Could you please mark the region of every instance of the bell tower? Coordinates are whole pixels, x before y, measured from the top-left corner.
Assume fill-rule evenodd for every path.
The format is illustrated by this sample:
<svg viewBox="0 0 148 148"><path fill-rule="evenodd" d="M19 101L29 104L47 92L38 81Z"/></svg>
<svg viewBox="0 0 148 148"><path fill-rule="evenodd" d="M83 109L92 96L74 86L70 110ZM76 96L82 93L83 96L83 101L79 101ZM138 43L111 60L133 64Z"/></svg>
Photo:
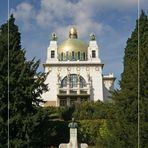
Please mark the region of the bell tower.
<svg viewBox="0 0 148 148"><path fill-rule="evenodd" d="M55 33L52 33L51 37L50 44L47 50L47 59L46 63L48 63L52 61L58 61L57 52L57 37Z"/></svg>
<svg viewBox="0 0 148 148"><path fill-rule="evenodd" d="M90 37L89 45L88 50L88 61L97 61L101 63L101 61L99 57L99 49L97 43L95 34L91 34Z"/></svg>

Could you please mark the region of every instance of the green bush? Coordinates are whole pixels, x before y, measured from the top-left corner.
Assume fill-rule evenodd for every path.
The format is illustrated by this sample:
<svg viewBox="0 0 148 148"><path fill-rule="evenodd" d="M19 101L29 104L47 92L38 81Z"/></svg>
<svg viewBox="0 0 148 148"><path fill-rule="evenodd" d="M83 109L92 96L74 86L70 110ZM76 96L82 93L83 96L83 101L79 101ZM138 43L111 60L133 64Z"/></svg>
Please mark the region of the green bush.
<svg viewBox="0 0 148 148"><path fill-rule="evenodd" d="M64 107L60 107L58 110L59 118L65 120L63 121L68 121L72 119L72 115L75 109L75 107L74 106L66 107L68 106Z"/></svg>
<svg viewBox="0 0 148 148"><path fill-rule="evenodd" d="M114 105L111 103L105 103L98 101L97 102L85 101L85 102L80 103L82 104L76 104L75 106L75 110L73 114L74 118L78 120L95 119L105 119L114 118Z"/></svg>
<svg viewBox="0 0 148 148"><path fill-rule="evenodd" d="M78 130L78 138L79 142L83 142L88 144L89 145L96 145L96 143L102 144L98 142L99 140L100 139L106 141L107 138L108 140L109 134L106 120L100 119L102 120L80 120L78 125L79 125Z"/></svg>
<svg viewBox="0 0 148 148"><path fill-rule="evenodd" d="M48 114L50 119L58 119L59 118L59 114L58 109L57 107L46 107L45 109Z"/></svg>
<svg viewBox="0 0 148 148"><path fill-rule="evenodd" d="M108 141L110 137L108 130L107 123L108 119L104 119L111 115L112 117L112 110L110 113L110 107L112 104L107 105L107 104L100 102L95 102L97 103L91 102L84 102L81 104L76 104L75 106L67 107L58 107L60 108L54 107L50 107L44 108L41 113L40 111L39 118L36 120L40 120L45 114L49 117L41 124L36 126L37 133L34 136L35 141L39 141L37 145L43 147L55 146L58 147L60 143L68 143L69 141L69 130L68 126L69 122L72 118L73 115L77 121L78 125L78 139L79 143L87 143L88 145L95 146L95 145L100 147L104 144L102 143L108 142ZM85 119L86 120L81 120L81 119Z"/></svg>
<svg viewBox="0 0 148 148"><path fill-rule="evenodd" d="M100 121L98 120L81 120L79 123L78 132L78 136L79 142L83 143L87 143L89 145L94 145L96 142L99 132L100 125Z"/></svg>
<svg viewBox="0 0 148 148"><path fill-rule="evenodd" d="M43 120L45 121L41 123L43 124L36 125L36 133L33 138L35 141L36 142L32 145L37 145L37 147L49 147L54 146L58 147L60 143L68 143L69 141L69 129L68 124L70 123L66 121L52 120ZM78 124L78 139L79 143L86 143L89 145L93 146L97 144L101 145L103 143L101 142L107 141L109 135L107 126L106 121L107 120L82 120L76 121ZM40 120L38 119L43 117L42 116L43 112L41 112L36 120Z"/></svg>
<svg viewBox="0 0 148 148"><path fill-rule="evenodd" d="M35 130L36 134L34 135L33 136L33 141L32 139L33 143L31 144L38 148L40 148L45 147L45 148L53 146L57 147L60 145L58 144L64 143L68 143L69 141L69 133L68 122L62 121L50 121L45 120L45 122L42 122L42 124L37 125Z"/></svg>

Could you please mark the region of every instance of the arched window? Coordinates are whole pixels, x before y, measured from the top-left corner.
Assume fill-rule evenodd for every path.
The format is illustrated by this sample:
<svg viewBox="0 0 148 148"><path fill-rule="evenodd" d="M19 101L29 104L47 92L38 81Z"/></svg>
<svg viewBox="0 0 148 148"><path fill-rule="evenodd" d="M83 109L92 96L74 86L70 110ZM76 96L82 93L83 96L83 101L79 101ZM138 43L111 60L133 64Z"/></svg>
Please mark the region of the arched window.
<svg viewBox="0 0 148 148"><path fill-rule="evenodd" d="M67 50L66 53L66 60L69 60L69 54Z"/></svg>
<svg viewBox="0 0 148 148"><path fill-rule="evenodd" d="M63 62L63 51L61 54L61 59Z"/></svg>
<svg viewBox="0 0 148 148"><path fill-rule="evenodd" d="M80 60L80 50L78 53L78 60Z"/></svg>
<svg viewBox="0 0 148 148"><path fill-rule="evenodd" d="M96 58L96 51L94 50L92 50L92 58Z"/></svg>
<svg viewBox="0 0 148 148"><path fill-rule="evenodd" d="M78 79L80 79L79 82L80 80L80 86L81 88L86 86L86 82L84 78L81 76L78 78L78 75L76 74L70 74L69 79L69 84L71 88L76 87L77 87L78 83ZM67 87L68 80L68 76L66 76L66 78L65 76L61 82L61 87Z"/></svg>
<svg viewBox="0 0 148 148"><path fill-rule="evenodd" d="M51 58L55 58L55 51L53 49L51 52Z"/></svg>
<svg viewBox="0 0 148 148"><path fill-rule="evenodd" d="M83 52L83 60L85 60L85 52Z"/></svg>
<svg viewBox="0 0 148 148"><path fill-rule="evenodd" d="M72 52L72 60L74 60L75 59L74 52L73 50Z"/></svg>

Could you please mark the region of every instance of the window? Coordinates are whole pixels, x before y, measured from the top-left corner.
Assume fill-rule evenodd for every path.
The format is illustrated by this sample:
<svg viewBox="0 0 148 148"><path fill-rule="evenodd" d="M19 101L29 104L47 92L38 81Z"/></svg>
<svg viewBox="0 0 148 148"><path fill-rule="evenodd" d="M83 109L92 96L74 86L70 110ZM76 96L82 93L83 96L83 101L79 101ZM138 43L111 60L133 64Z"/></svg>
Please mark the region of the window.
<svg viewBox="0 0 148 148"><path fill-rule="evenodd" d="M68 60L69 59L68 52L67 50L66 55L66 60Z"/></svg>
<svg viewBox="0 0 148 148"><path fill-rule="evenodd" d="M85 51L83 54L83 60L85 60Z"/></svg>
<svg viewBox="0 0 148 148"><path fill-rule="evenodd" d="M78 52L78 60L80 60L80 52Z"/></svg>
<svg viewBox="0 0 148 148"><path fill-rule="evenodd" d="M77 74L70 74L69 81L70 86L71 88L76 87L77 87L78 82L78 78ZM82 88L86 86L86 82L84 78L81 76L80 77L80 87ZM67 83L68 79L67 76L62 80L61 85L61 87L67 87Z"/></svg>
<svg viewBox="0 0 148 148"><path fill-rule="evenodd" d="M72 51L72 60L74 60L74 51Z"/></svg>
<svg viewBox="0 0 148 148"><path fill-rule="evenodd" d="M70 86L71 88L76 87L77 87L78 79L77 80L77 75L73 74L71 74L70 77Z"/></svg>
<svg viewBox="0 0 148 148"><path fill-rule="evenodd" d="M81 76L80 77L80 86L81 88L86 87L86 83L85 79Z"/></svg>
<svg viewBox="0 0 148 148"><path fill-rule="evenodd" d="M94 50L92 50L92 58L96 58L96 51Z"/></svg>
<svg viewBox="0 0 148 148"><path fill-rule="evenodd" d="M61 59L63 62L63 51L61 54Z"/></svg>
<svg viewBox="0 0 148 148"><path fill-rule="evenodd" d="M55 51L51 51L51 58L54 58L55 56Z"/></svg>
<svg viewBox="0 0 148 148"><path fill-rule="evenodd" d="M61 99L60 102L60 106L66 106L67 104L67 103L66 99Z"/></svg>
<svg viewBox="0 0 148 148"><path fill-rule="evenodd" d="M76 100L74 99L70 99L70 105L71 105L75 104Z"/></svg>

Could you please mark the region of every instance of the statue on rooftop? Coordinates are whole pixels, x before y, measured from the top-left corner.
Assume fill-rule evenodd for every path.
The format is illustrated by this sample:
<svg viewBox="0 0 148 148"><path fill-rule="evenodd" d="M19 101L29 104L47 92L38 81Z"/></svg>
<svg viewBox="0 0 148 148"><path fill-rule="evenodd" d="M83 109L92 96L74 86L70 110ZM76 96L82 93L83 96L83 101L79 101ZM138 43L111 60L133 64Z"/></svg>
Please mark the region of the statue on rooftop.
<svg viewBox="0 0 148 148"><path fill-rule="evenodd" d="M91 33L93 34L90 34L90 40L92 41L96 40L96 38L95 34Z"/></svg>
<svg viewBox="0 0 148 148"><path fill-rule="evenodd" d="M51 40L53 41L57 41L57 37L55 32L53 32L51 36Z"/></svg>

